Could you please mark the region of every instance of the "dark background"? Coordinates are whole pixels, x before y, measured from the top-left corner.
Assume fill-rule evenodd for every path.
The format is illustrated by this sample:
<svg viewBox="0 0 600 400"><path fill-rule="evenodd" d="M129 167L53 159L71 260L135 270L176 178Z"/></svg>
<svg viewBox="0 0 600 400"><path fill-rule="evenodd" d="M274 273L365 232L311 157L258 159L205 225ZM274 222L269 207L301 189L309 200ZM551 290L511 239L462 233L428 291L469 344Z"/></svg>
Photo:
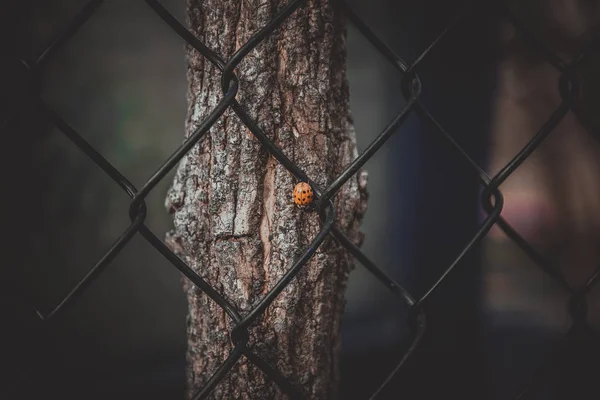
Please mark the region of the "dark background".
<svg viewBox="0 0 600 400"><path fill-rule="evenodd" d="M3 292L5 298L3 360L8 371L3 388L13 387L25 367L25 384L5 398L37 398L43 394L69 399L181 399L184 391L186 303L179 273L144 240L137 235L76 304L54 322L47 338L36 335L35 307L47 312L78 282L128 226L128 196L55 128L45 123L34 105L28 105L25 113L3 131L4 211L5 228ZM12 56L34 59L86 2L79 0L4 2L3 50L2 99L2 120L27 92L42 84L44 100L139 188L182 141L186 106L185 56L182 40L142 1L106 1L77 34L45 64L38 82L31 82ZM414 114L366 165L369 175L369 208L364 223L364 252L417 297L428 288L475 234L480 220L478 180L465 163L436 137ZM427 303L428 331L423 343L381 398L430 399L451 394L465 398L510 398L534 368L560 326L520 320L518 332L485 290L482 281L495 262L483 259L481 246L471 253ZM495 21L475 16L464 21L426 60L420 72L424 93L420 100L480 165L486 163L488 127L495 82ZM405 350L407 309L359 264L351 275L343 330L342 399L367 399ZM404 106L399 74L350 24L348 34L348 75L360 152ZM408 62L413 61L458 11L459 2L438 1L412 2L375 0L350 2L364 21ZM147 225L160 238L172 224L163 204L172 173L149 195ZM163 0L164 4L180 21L184 21L183 1ZM513 358L507 356L504 345L516 331L521 336L512 342Z"/></svg>

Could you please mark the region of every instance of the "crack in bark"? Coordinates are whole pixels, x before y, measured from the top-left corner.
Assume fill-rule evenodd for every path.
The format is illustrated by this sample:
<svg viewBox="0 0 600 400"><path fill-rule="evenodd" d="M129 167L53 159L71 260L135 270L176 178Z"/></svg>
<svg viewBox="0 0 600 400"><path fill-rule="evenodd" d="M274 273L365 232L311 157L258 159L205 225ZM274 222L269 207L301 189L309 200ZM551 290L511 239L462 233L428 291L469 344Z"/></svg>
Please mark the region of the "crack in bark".
<svg viewBox="0 0 600 400"><path fill-rule="evenodd" d="M268 153L229 109L206 136L180 163L166 203L173 215L175 228L169 240L188 265L228 299L243 313L248 312L282 277L321 228L317 214L296 206L290 197L296 179ZM236 99L282 151L320 185L330 183L357 154L353 131L350 123L348 93L346 77L343 23L330 0L308 0L307 4L299 9L277 30L247 55L235 69L241 85ZM338 364L340 323L345 285L352 263L350 254L329 238L250 329L250 348L302 389L308 399L334 398L339 371ZM190 28L211 48L226 59L272 18L284 1L236 0L187 0ZM228 334L233 324L214 302L188 282L183 282L189 305L188 328L188 381L190 397L221 364L231 347ZM188 48L189 109L186 127L188 135L213 108L222 96L218 71L200 55ZM216 388L211 397L217 399L282 399L286 396L258 369L243 358ZM338 215L337 225L354 241L360 241L360 223L366 207L366 193L359 174L348 182L333 199Z"/></svg>
<svg viewBox="0 0 600 400"><path fill-rule="evenodd" d="M260 225L260 236L263 247L263 268L265 276L265 282L268 282L270 279L268 266L270 261L271 243L271 225L270 221L274 218L275 203L275 158L270 158L267 166L267 170L263 182L263 216ZM260 292L263 297L267 291L267 285L263 285Z"/></svg>

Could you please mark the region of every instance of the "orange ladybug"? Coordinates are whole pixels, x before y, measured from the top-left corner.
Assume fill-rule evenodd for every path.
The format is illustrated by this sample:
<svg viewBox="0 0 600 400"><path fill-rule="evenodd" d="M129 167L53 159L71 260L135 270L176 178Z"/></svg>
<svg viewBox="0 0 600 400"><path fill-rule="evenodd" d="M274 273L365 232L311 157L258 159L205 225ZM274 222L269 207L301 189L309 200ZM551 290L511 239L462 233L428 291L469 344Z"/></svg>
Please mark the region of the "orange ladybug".
<svg viewBox="0 0 600 400"><path fill-rule="evenodd" d="M293 196L295 204L300 205L307 205L311 203L313 199L313 191L310 185L304 182L299 182L295 187L293 192Z"/></svg>

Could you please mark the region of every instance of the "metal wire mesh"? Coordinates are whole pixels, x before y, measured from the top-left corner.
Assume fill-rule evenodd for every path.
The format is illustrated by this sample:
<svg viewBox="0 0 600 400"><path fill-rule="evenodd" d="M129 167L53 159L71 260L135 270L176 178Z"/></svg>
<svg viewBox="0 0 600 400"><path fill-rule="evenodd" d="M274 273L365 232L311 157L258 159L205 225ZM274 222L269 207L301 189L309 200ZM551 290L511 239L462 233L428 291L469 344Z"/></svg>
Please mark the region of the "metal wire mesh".
<svg viewBox="0 0 600 400"><path fill-rule="evenodd" d="M202 43L170 14L157 0L144 0L158 16L191 46L221 71L223 97L209 115L183 143L152 175L140 189L136 188L57 113L34 92L18 101L0 127L4 129L27 111L25 105L33 97L46 117L76 146L95 163L131 197L129 212L131 224L87 274L49 313L38 312L45 330L52 320L77 300L138 232L186 277L220 306L236 324L230 335L234 346L228 357L195 395L195 399L205 399L243 355L274 381L292 399L303 399L302 392L248 347L248 328L265 310L311 258L328 234L338 241L389 290L411 308L408 322L411 332L411 345L370 398L376 398L402 367L417 347L426 330L426 320L422 304L443 283L465 256L489 231L495 223L533 260L538 267L560 284L570 296L569 310L574 322L571 328L564 336L564 341L577 330L582 330L597 338L598 334L587 321L586 296L600 275L599 267L581 288L572 287L563 276L500 216L503 206L503 195L498 188L545 140L568 112L572 111L597 139L597 132L581 112L576 101L580 88L578 77L573 71L585 62L599 41L592 41L571 63L567 63L554 53L508 10L497 4L492 10L511 23L536 51L542 52L549 63L560 72L560 93L562 102L542 127L518 154L494 176L489 176L452 138L420 102L421 82L418 74L420 65L432 50L442 45L442 39L477 6L470 2L412 63L407 63L378 38L368 26L342 1L342 7L348 19L402 75L402 89L406 102L405 106L365 150L332 182L325 189L318 186L273 143L236 100L239 87L234 71L240 61L300 7L305 5L303 0L291 1L265 26L240 47L229 60L224 60ZM216 121L228 108L232 109L271 155L299 180L311 183L315 193L315 208L320 214L322 225L320 231L282 278L250 312L243 315L200 276L191 269L143 224L147 214L145 198L193 146L197 144ZM455 153L469 163L484 189L480 200L488 215L475 234L454 260L420 298L415 298L376 265L334 225L335 211L331 198L387 141L413 112L430 125ZM78 31L102 4L102 0L93 0L88 3L52 41L32 64L19 57L22 67L34 80L46 61ZM552 356L515 398L519 399L534 391L546 368L553 363Z"/></svg>

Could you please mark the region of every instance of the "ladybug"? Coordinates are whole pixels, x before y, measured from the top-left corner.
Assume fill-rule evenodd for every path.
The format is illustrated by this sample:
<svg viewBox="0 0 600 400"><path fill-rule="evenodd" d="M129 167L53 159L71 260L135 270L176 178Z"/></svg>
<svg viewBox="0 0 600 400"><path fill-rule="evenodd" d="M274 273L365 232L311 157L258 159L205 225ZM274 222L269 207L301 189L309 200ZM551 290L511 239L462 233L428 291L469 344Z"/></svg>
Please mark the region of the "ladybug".
<svg viewBox="0 0 600 400"><path fill-rule="evenodd" d="M313 199L313 191L310 185L304 182L299 182L295 187L293 191L293 195L295 204L300 205L307 205L311 203Z"/></svg>

